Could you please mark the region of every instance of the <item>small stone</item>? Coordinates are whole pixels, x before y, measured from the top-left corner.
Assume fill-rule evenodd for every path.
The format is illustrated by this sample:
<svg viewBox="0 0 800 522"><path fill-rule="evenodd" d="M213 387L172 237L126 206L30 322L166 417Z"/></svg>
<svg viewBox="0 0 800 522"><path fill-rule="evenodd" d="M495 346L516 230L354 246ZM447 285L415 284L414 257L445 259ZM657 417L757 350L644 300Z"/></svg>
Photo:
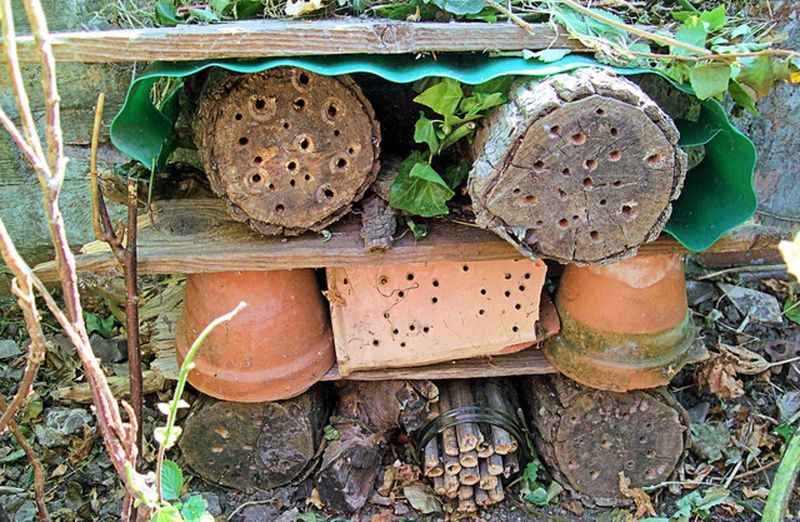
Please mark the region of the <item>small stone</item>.
<svg viewBox="0 0 800 522"><path fill-rule="evenodd" d="M726 295L741 313L747 315L752 319L759 322L779 325L783 323L783 319L780 304L775 296L758 291L742 287L726 284L719 284L720 288L724 291Z"/></svg>
<svg viewBox="0 0 800 522"><path fill-rule="evenodd" d="M696 306L714 297L715 291L713 284L709 283L691 280L687 280L686 284L688 303L691 306Z"/></svg>
<svg viewBox="0 0 800 522"><path fill-rule="evenodd" d="M296 507L284 512L273 521L275 522L293 522L296 520L300 513L297 507Z"/></svg>
<svg viewBox="0 0 800 522"><path fill-rule="evenodd" d="M32 522L36 516L37 510L34 502L29 500L23 503L16 512L14 516L14 522Z"/></svg>
<svg viewBox="0 0 800 522"><path fill-rule="evenodd" d="M406 503L402 502L397 502L394 507L394 514L398 516L402 516L407 514L411 511L409 507Z"/></svg>
<svg viewBox="0 0 800 522"><path fill-rule="evenodd" d="M127 360L127 342L115 339L107 339L95 333L90 338L90 342L94 353L104 364L119 363Z"/></svg>
<svg viewBox="0 0 800 522"><path fill-rule="evenodd" d="M15 341L7 339L0 339L0 360L6 360L11 359L18 356L22 354L22 353Z"/></svg>
<svg viewBox="0 0 800 522"><path fill-rule="evenodd" d="M45 420L45 426L54 429L60 434L65 436L83 433L83 426L92 423L93 418L86 410L79 408L72 409L59 407L53 407L48 410Z"/></svg>

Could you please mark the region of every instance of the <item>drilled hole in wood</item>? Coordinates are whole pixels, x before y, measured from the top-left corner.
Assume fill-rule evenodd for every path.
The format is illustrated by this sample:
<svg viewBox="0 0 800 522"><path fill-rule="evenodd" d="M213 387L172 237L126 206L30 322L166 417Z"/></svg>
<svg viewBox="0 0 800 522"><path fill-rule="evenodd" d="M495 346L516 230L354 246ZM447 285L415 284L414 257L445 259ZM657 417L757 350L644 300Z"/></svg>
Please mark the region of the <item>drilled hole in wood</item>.
<svg viewBox="0 0 800 522"><path fill-rule="evenodd" d="M598 242L601 240L601 234L597 231L591 231L590 234L591 241Z"/></svg>
<svg viewBox="0 0 800 522"><path fill-rule="evenodd" d="M570 139L574 145L581 145L585 143L587 138L586 139L586 135L583 133L576 133L571 136Z"/></svg>
<svg viewBox="0 0 800 522"><path fill-rule="evenodd" d="M235 116L235 120L239 121L242 120L243 116L241 113L236 113Z"/></svg>
<svg viewBox="0 0 800 522"><path fill-rule="evenodd" d="M326 198L333 198L335 194L334 195L334 191L329 188L324 190L324 194Z"/></svg>
<svg viewBox="0 0 800 522"><path fill-rule="evenodd" d="M599 476L599 472L595 470L592 470L590 473L590 477L592 480L596 480Z"/></svg>
<svg viewBox="0 0 800 522"><path fill-rule="evenodd" d="M658 166L664 159L664 155L661 153L657 153L650 155L646 160L647 164L652 167Z"/></svg>
<svg viewBox="0 0 800 522"><path fill-rule="evenodd" d="M296 184L296 180L294 179L290 179L289 184L290 186L294 187Z"/></svg>
<svg viewBox="0 0 800 522"><path fill-rule="evenodd" d="M523 198L523 201L528 204L533 205L537 204L538 200L537 196L533 195L528 195Z"/></svg>
<svg viewBox="0 0 800 522"><path fill-rule="evenodd" d="M282 204L277 204L275 208L276 212L280 213L284 211L285 209L284 205Z"/></svg>
<svg viewBox="0 0 800 522"><path fill-rule="evenodd" d="M631 219L635 217L636 213L634 207L633 207L629 205L623 205L621 209L621 212L625 218Z"/></svg>
<svg viewBox="0 0 800 522"><path fill-rule="evenodd" d="M563 188L558 188L557 191L559 197L562 201L567 199L567 192L562 189Z"/></svg>
<svg viewBox="0 0 800 522"><path fill-rule="evenodd" d="M340 136L341 132L337 129L333 131L335 132L333 133L335 137L336 137Z"/></svg>
<svg viewBox="0 0 800 522"><path fill-rule="evenodd" d="M571 171L569 168L565 168L562 170L562 174L565 176L569 176L571 175Z"/></svg>
<svg viewBox="0 0 800 522"><path fill-rule="evenodd" d="M561 218L558 223L561 228L567 228L569 225L568 220L565 218Z"/></svg>
<svg viewBox="0 0 800 522"><path fill-rule="evenodd" d="M540 172L544 170L544 162L540 160L539 160L534 163L533 167L535 171Z"/></svg>
<svg viewBox="0 0 800 522"><path fill-rule="evenodd" d="M617 150L610 152L609 156L609 160L615 162L620 160L622 156L622 152L618 150Z"/></svg>
<svg viewBox="0 0 800 522"><path fill-rule="evenodd" d="M306 102L303 98L299 98L293 101L293 107L297 110L302 110L304 107Z"/></svg>
<svg viewBox="0 0 800 522"><path fill-rule="evenodd" d="M305 181L309 181L311 180L311 176L309 174L305 174L307 175L304 175L304 179Z"/></svg>
<svg viewBox="0 0 800 522"><path fill-rule="evenodd" d="M260 99L260 98L256 100L254 105L257 110L263 110L266 106L266 101L263 99Z"/></svg>
<svg viewBox="0 0 800 522"><path fill-rule="evenodd" d="M282 125L284 129L289 129L290 127L290 123L285 121L284 121Z"/></svg>
<svg viewBox="0 0 800 522"><path fill-rule="evenodd" d="M246 145L249 143L249 139L246 137L240 137L238 141L240 145Z"/></svg>
<svg viewBox="0 0 800 522"><path fill-rule="evenodd" d="M286 165L287 170L292 171L294 171L297 167L297 163L294 161L289 161Z"/></svg>
<svg viewBox="0 0 800 522"><path fill-rule="evenodd" d="M336 117L338 111L336 107L332 104L330 105L329 105L327 109L327 113L329 117L334 118Z"/></svg>
<svg viewBox="0 0 800 522"><path fill-rule="evenodd" d="M611 136L615 137L618 136L619 132L617 128L611 128L609 132L610 132Z"/></svg>
<svg viewBox="0 0 800 522"><path fill-rule="evenodd" d="M592 171L598 168L598 161L594 159L589 159L584 162L584 167L588 170Z"/></svg>
<svg viewBox="0 0 800 522"><path fill-rule="evenodd" d="M336 167L341 170L343 170L347 165L347 160L343 158L339 158L336 162Z"/></svg>
<svg viewBox="0 0 800 522"><path fill-rule="evenodd" d="M622 185L622 181L618 180L616 181L615 181L611 184L615 187L620 187Z"/></svg>
<svg viewBox="0 0 800 522"><path fill-rule="evenodd" d="M598 116L603 116L605 114L605 110L601 108L599 108L595 111Z"/></svg>
<svg viewBox="0 0 800 522"><path fill-rule="evenodd" d="M560 136L560 126L556 125L555 125L551 127L549 131L550 133L553 137L557 137Z"/></svg>
<svg viewBox="0 0 800 522"><path fill-rule="evenodd" d="M589 189L593 188L594 184L593 179L589 177L583 179L583 185L585 189Z"/></svg>
<svg viewBox="0 0 800 522"><path fill-rule="evenodd" d="M254 183L259 183L262 179L261 175L257 173L251 176L251 181Z"/></svg>

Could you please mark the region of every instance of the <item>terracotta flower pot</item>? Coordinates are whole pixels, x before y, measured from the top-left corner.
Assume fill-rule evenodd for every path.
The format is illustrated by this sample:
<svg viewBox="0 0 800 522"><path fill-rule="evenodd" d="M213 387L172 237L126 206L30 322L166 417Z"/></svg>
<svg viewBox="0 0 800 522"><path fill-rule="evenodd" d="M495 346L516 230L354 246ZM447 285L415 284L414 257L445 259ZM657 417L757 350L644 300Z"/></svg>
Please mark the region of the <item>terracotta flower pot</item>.
<svg viewBox="0 0 800 522"><path fill-rule="evenodd" d="M634 258L610 265L566 266L556 296L556 305L561 319L562 329L559 335L544 344L544 353L559 371L575 381L594 388L615 391L650 388L666 384L687 361L696 333L688 309L682 256L677 255L660 255Z"/></svg>
<svg viewBox="0 0 800 522"><path fill-rule="evenodd" d="M200 391L216 398L238 402L257 402L286 399L300 394L321 378L334 363L335 358L329 317L313 269L288 271L250 272L230 272L190 275L187 280L183 313L177 326L176 341L178 358L181 363L197 336L210 321L233 309L241 300L249 304L234 319L217 327L207 338L194 359L195 367L189 375L189 382Z"/></svg>

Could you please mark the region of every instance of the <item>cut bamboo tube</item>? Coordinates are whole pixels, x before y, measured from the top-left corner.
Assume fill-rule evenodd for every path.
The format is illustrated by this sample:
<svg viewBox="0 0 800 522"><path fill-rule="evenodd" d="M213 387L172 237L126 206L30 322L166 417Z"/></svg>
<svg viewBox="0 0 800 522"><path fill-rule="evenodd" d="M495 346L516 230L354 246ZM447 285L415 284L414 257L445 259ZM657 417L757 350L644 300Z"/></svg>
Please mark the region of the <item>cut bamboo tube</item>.
<svg viewBox="0 0 800 522"><path fill-rule="evenodd" d="M486 424L480 424L479 428L481 435L481 439L476 449L479 458L487 458L494 454L495 452L491 437L491 427Z"/></svg>
<svg viewBox="0 0 800 522"><path fill-rule="evenodd" d="M444 473L444 469L440 452L440 445L438 437L433 437L427 444L425 448L424 463L424 475L430 477L436 477L440 476Z"/></svg>
<svg viewBox="0 0 800 522"><path fill-rule="evenodd" d="M433 482L434 484L434 491L436 495L442 496L446 496L447 492L445 485L445 475L441 475L434 478Z"/></svg>
<svg viewBox="0 0 800 522"><path fill-rule="evenodd" d="M498 480L497 486L493 489L488 492L489 497L493 503L498 503L503 501L505 497L504 493L504 489L501 481Z"/></svg>
<svg viewBox="0 0 800 522"><path fill-rule="evenodd" d="M446 454L444 456L444 472L453 475L458 475L462 468L463 467L460 462L458 456L454 456Z"/></svg>
<svg viewBox="0 0 800 522"><path fill-rule="evenodd" d="M516 453L511 453L503 456L504 464L504 470L503 475L506 479L519 472L519 461Z"/></svg>
<svg viewBox="0 0 800 522"><path fill-rule="evenodd" d="M466 453L460 453L459 460L462 466L470 468L478 466L479 460L477 452L474 450Z"/></svg>
<svg viewBox="0 0 800 522"><path fill-rule="evenodd" d="M475 502L477 506L489 506L492 502L489 496L487 491L482 489L475 489Z"/></svg>
<svg viewBox="0 0 800 522"><path fill-rule="evenodd" d="M473 513L477 512L477 507L475 501L472 499L460 499L458 509L457 507L458 512L465 513Z"/></svg>
<svg viewBox="0 0 800 522"><path fill-rule="evenodd" d="M488 473L495 476L500 475L504 472L504 468L505 469L502 456L498 454L495 454L487 459L487 467Z"/></svg>
<svg viewBox="0 0 800 522"><path fill-rule="evenodd" d="M458 439L458 445L461 453L465 453L476 449L477 446L481 439L481 434L476 423L463 423L456 426L456 431ZM454 381L450 383L449 391L452 404L457 407L474 405L474 401L468 381Z"/></svg>
<svg viewBox="0 0 800 522"><path fill-rule="evenodd" d="M458 492L458 499L463 500L474 498L475 489L471 486L461 485Z"/></svg>
<svg viewBox="0 0 800 522"><path fill-rule="evenodd" d="M442 438L443 453L446 455L455 456L459 456L459 449L457 436L455 428L446 428L441 432ZM451 400L447 385L442 385L439 390L440 392L439 396L440 410L442 413L451 410L453 406Z"/></svg>
<svg viewBox="0 0 800 522"><path fill-rule="evenodd" d="M513 417L515 415L513 405L510 404L503 394L499 384L493 380L490 379L483 382L482 390L486 400L486 404L489 408L506 412ZM503 455L516 451L518 445L516 441L507 430L497 426L491 425L492 439L492 444L496 453Z"/></svg>
<svg viewBox="0 0 800 522"><path fill-rule="evenodd" d="M457 474L453 474L445 473L444 477L444 481L445 493L448 498L455 498L458 496L458 492L461 485Z"/></svg>
<svg viewBox="0 0 800 522"><path fill-rule="evenodd" d="M478 467L477 466L469 468L463 466L459 475L459 482L464 485L472 486L478 483L480 479Z"/></svg>
<svg viewBox="0 0 800 522"><path fill-rule="evenodd" d="M479 473L480 477L479 482L479 488L481 489L488 490L493 489L496 485L498 481L497 476L489 474L488 469L488 463L486 459L481 459L479 465Z"/></svg>

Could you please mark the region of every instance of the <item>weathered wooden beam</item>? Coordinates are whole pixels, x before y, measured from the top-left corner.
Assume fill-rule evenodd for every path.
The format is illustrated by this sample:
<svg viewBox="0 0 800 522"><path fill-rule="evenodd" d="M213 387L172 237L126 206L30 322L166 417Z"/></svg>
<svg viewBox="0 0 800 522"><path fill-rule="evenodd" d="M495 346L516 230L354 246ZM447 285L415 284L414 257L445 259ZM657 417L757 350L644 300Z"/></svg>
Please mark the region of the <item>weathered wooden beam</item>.
<svg viewBox="0 0 800 522"><path fill-rule="evenodd" d="M408 234L398 239L392 249L382 252L366 253L360 235L360 219L346 219L330 228L330 240L315 233L292 238L268 237L260 236L229 216L221 199L207 198L157 201L153 215L156 223L151 223L148 215L140 216L139 251L139 272L145 274L201 273L242 270L267 270L374 264L378 265L421 262L514 259L523 257L514 247L489 231L445 220L434 220L429 236L417 242ZM787 235L769 227L745 226L732 231L707 250L707 252L725 252L772 248ZM105 242L93 242L86 245L76 259L77 269L82 272L104 273L119 269ZM673 239L663 236L657 240L640 246L639 256L687 251ZM36 272L43 280L52 281L57 275L55 262L37 265Z"/></svg>
<svg viewBox="0 0 800 522"><path fill-rule="evenodd" d="M352 54L404 54L422 52L445 52L558 48L583 49L583 45L547 24L532 24L530 32L512 23L493 24L460 22L456 23L411 22L343 18L330 20L306 21L253 20L207 25L184 25L172 28L121 29L105 31L53 33L51 39L56 61L63 62L185 61L230 58L254 58L274 56L300 56ZM20 36L18 42L20 60L38 63L32 36Z"/></svg>

